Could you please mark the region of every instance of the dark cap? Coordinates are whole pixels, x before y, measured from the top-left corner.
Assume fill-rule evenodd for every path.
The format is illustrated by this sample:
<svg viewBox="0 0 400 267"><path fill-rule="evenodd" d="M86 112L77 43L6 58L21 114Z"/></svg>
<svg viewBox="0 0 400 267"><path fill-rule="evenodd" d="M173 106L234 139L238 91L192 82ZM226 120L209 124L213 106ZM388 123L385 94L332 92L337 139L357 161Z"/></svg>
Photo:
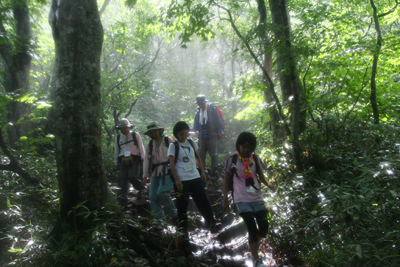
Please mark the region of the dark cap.
<svg viewBox="0 0 400 267"><path fill-rule="evenodd" d="M196 98L196 102L194 103L198 104L202 104L207 102L205 95L198 95Z"/></svg>

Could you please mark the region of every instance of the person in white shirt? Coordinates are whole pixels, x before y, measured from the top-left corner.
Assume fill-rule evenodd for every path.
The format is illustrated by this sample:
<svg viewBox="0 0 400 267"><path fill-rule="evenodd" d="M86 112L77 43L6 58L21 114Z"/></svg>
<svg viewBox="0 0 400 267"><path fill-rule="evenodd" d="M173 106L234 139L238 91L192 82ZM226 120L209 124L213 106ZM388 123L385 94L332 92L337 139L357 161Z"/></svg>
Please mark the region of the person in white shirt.
<svg viewBox="0 0 400 267"><path fill-rule="evenodd" d="M206 177L202 163L199 157L197 144L190 139L187 139L189 130L187 123L180 121L174 125L173 133L177 140L170 144L168 152L171 173L174 178L174 188L177 196L176 205L178 213L179 228L185 233L187 233L188 221L187 212L189 197L191 196L199 211L210 227L211 232L215 233L223 227L215 217L203 184L202 179L206 181ZM196 167L196 163L200 170L200 174Z"/></svg>
<svg viewBox="0 0 400 267"><path fill-rule="evenodd" d="M120 189L119 196L120 194L119 201L121 206L126 207L127 205L127 194L129 186L128 181L132 184L135 189L141 191L145 189L141 181L142 177L142 163L146 156L140 134L132 131L133 125L125 118L120 119L116 129L120 130L121 134L117 135L115 140L114 153L115 170L119 173L119 185Z"/></svg>

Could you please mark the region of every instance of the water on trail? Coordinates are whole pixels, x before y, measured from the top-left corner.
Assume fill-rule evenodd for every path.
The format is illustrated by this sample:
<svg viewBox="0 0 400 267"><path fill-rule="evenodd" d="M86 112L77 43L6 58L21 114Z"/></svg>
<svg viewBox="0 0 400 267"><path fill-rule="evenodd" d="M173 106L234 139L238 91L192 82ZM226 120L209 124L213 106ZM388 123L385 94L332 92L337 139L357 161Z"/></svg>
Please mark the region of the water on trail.
<svg viewBox="0 0 400 267"><path fill-rule="evenodd" d="M245 225L241 218L234 213L226 214L222 209L222 179L214 181L210 181L207 185L206 189L210 202L213 206L214 212L217 218L220 218L223 229L215 234L211 233L208 227L199 213L192 199L190 199L188 209L189 225L188 229L190 248L195 261L207 266L245 267L253 267L253 261L248 247L247 230ZM266 239L263 239L260 244L260 249L259 254L263 261L264 266L273 267L278 266L273 257L273 252ZM131 187L130 196L130 201L135 209L150 210L148 199L141 202L135 197L135 193ZM175 234L176 230L174 226L169 226L162 231ZM142 213L138 210L135 212Z"/></svg>

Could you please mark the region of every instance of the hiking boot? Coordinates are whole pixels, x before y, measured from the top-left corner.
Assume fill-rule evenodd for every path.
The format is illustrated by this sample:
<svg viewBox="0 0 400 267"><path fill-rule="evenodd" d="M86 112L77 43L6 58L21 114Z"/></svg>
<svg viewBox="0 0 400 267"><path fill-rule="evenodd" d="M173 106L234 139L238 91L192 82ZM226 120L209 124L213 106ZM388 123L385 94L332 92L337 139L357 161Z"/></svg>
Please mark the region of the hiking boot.
<svg viewBox="0 0 400 267"><path fill-rule="evenodd" d="M211 220L210 227L210 232L214 234L215 233L219 232L223 228L221 223L219 219L214 218L214 219Z"/></svg>

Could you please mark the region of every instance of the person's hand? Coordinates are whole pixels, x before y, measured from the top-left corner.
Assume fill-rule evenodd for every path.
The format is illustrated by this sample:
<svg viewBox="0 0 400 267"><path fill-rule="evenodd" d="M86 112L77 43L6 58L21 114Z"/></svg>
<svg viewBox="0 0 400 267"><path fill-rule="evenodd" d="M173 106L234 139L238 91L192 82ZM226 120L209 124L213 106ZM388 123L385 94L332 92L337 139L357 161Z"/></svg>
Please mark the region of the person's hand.
<svg viewBox="0 0 400 267"><path fill-rule="evenodd" d="M267 186L274 192L276 191L276 189L274 185L271 183L269 181Z"/></svg>
<svg viewBox="0 0 400 267"><path fill-rule="evenodd" d="M179 191L181 191L183 189L183 185L180 179L179 178L175 178L175 183L178 190Z"/></svg>
<svg viewBox="0 0 400 267"><path fill-rule="evenodd" d="M218 137L221 138L222 138L222 137L224 134L224 132L222 132L218 134Z"/></svg>
<svg viewBox="0 0 400 267"><path fill-rule="evenodd" d="M226 213L229 213L230 212L230 208L228 199L224 197L223 202L223 208Z"/></svg>
<svg viewBox="0 0 400 267"><path fill-rule="evenodd" d="M148 187L146 186L147 184L148 177L143 177L142 181L142 185L146 188Z"/></svg>
<svg viewBox="0 0 400 267"><path fill-rule="evenodd" d="M201 171L201 176L203 181L207 181L207 177L204 170Z"/></svg>
<svg viewBox="0 0 400 267"><path fill-rule="evenodd" d="M114 168L116 172L120 172L119 171L118 165L115 165Z"/></svg>

